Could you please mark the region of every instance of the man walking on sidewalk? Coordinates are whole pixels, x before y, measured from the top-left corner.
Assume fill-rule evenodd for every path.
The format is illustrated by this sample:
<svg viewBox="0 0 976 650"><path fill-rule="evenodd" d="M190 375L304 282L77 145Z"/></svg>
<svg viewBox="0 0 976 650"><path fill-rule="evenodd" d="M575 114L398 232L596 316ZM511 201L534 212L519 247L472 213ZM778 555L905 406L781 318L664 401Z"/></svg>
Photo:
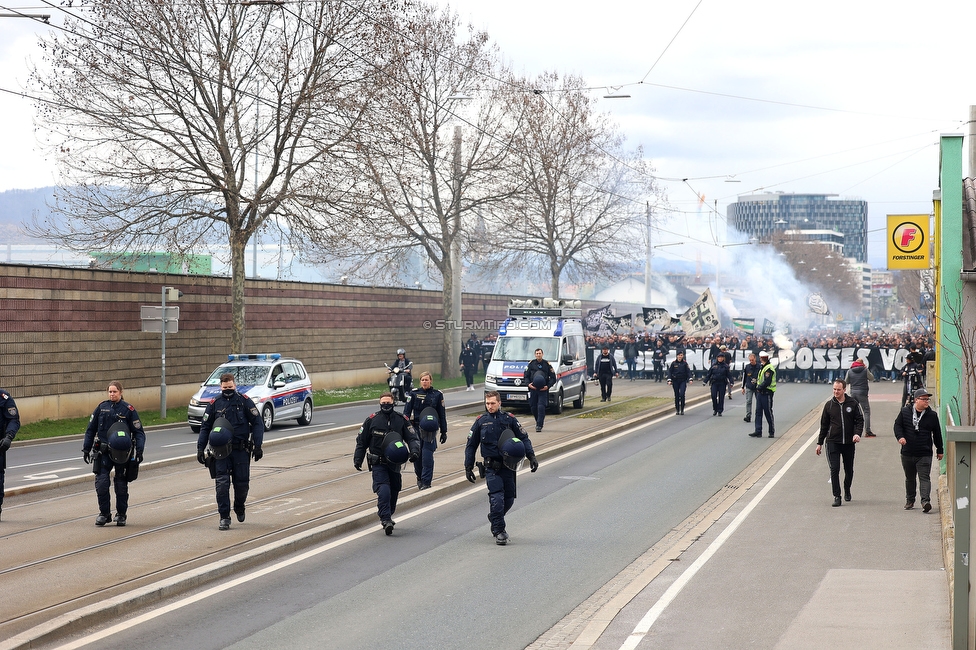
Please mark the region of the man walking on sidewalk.
<svg viewBox="0 0 976 650"><path fill-rule="evenodd" d="M942 460L944 451L939 418L937 414L930 406L931 394L924 387L913 391L914 403L903 407L894 423L894 434L901 447L901 458L906 480L906 499L905 510L914 508L916 493L916 474L918 478L918 486L923 506L923 512L928 513L931 509L930 495L931 487L932 446L934 441L938 459Z"/></svg>
<svg viewBox="0 0 976 650"><path fill-rule="evenodd" d="M860 441L863 430L863 416L859 405L855 399L846 395L846 382L839 379L833 382L833 397L825 403L822 414L818 441L815 452L820 456L825 439L827 443L827 458L830 471L830 479L834 498L833 507L839 507L841 503L841 494L839 476L840 462L843 458L845 476L844 481L844 499L851 502L851 489L854 471L855 444Z"/></svg>

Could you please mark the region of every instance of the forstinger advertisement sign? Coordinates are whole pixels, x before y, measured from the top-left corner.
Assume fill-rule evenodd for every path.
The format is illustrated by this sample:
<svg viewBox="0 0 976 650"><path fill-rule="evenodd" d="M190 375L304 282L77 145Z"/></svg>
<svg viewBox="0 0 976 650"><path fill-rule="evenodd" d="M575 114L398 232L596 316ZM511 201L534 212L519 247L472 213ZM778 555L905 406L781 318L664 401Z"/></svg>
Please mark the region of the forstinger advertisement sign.
<svg viewBox="0 0 976 650"><path fill-rule="evenodd" d="M929 215L888 215L887 244L888 269L925 269L930 268Z"/></svg>

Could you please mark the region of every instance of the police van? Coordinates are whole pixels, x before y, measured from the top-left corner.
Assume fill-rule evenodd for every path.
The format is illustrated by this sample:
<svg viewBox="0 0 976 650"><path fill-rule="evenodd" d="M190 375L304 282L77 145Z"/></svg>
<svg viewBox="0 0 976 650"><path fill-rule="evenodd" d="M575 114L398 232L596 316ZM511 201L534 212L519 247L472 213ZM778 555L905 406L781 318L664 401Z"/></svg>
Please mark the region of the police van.
<svg viewBox="0 0 976 650"><path fill-rule="evenodd" d="M558 380L549 390L548 408L555 413L562 413L564 401L571 401L574 408L584 408L587 369L585 340L581 316L580 301L547 299L510 299L508 317L501 327L486 371L485 391L499 391L503 407L528 406L528 389L523 377L528 364L534 359L535 349L542 349L544 358L552 365Z"/></svg>
<svg viewBox="0 0 976 650"><path fill-rule="evenodd" d="M280 420L297 419L299 425L305 426L311 423L313 408L311 380L302 362L293 358L284 358L278 353L265 354L229 354L227 362L217 367L190 400L187 416L189 426L194 433L199 433L206 408L220 393L220 375L227 373L233 374L238 392L249 397L260 411L266 430L270 430L275 422Z"/></svg>

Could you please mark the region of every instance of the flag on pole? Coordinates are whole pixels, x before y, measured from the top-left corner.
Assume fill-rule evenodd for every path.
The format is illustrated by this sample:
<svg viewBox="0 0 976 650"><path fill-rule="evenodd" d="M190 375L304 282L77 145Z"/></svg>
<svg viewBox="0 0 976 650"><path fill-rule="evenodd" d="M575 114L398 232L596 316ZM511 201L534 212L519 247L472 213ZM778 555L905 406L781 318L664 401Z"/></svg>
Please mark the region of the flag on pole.
<svg viewBox="0 0 976 650"><path fill-rule="evenodd" d="M657 329L663 329L670 328L672 324L672 318L667 309L661 308L653 308L643 307L643 320L646 327Z"/></svg>
<svg viewBox="0 0 976 650"><path fill-rule="evenodd" d="M732 322L733 326L747 333L754 333L755 327L755 318L732 318Z"/></svg>
<svg viewBox="0 0 976 650"><path fill-rule="evenodd" d="M683 314L679 318L682 329L689 336L709 335L717 332L720 328L717 305L709 289L706 289L691 307Z"/></svg>
<svg viewBox="0 0 976 650"><path fill-rule="evenodd" d="M769 320L764 318L763 323L761 334L764 336L772 335L775 330L775 323Z"/></svg>
<svg viewBox="0 0 976 650"><path fill-rule="evenodd" d="M589 310L584 320L585 329L588 331L599 331L604 326L603 317L605 316L612 317L612 311L609 303L606 307Z"/></svg>

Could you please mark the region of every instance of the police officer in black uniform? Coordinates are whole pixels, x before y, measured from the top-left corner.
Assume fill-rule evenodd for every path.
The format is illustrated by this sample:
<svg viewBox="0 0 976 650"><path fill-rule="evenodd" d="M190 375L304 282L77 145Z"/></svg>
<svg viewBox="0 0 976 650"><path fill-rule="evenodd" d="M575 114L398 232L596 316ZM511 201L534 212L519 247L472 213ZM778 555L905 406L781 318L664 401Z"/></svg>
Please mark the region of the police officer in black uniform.
<svg viewBox="0 0 976 650"><path fill-rule="evenodd" d="M416 462L420 455L420 441L407 418L394 410L394 398L388 391L380 397L380 411L372 414L365 420L357 437L353 461L356 471L362 471L363 460L367 460L372 476L372 488L377 497L378 517L386 535L392 535L395 522L391 519L396 509L398 495L402 487L401 467L405 461Z"/></svg>
<svg viewBox="0 0 976 650"><path fill-rule="evenodd" d="M720 352L706 373L703 383L705 385L710 385L711 394L711 398L713 406L713 416L722 416L724 411L724 403L727 391L732 381L730 368L726 361L726 353Z"/></svg>
<svg viewBox="0 0 976 650"><path fill-rule="evenodd" d="M690 367L684 358L684 350L679 349L676 355L676 359L669 366L667 383L672 386L674 394L674 400L676 415L684 415L686 387L691 376L691 372Z"/></svg>
<svg viewBox="0 0 976 650"><path fill-rule="evenodd" d="M536 432L542 431L549 398L549 390L557 381L555 373L550 363L544 359L544 353L541 348L535 350L535 359L528 364L523 376L523 380L528 388L529 405L536 422ZM542 381L537 381L537 374L542 376Z"/></svg>
<svg viewBox="0 0 976 650"><path fill-rule="evenodd" d="M0 429L4 433L0 441L0 515L2 515L4 480L4 475L6 464L6 453L20 427L20 418L18 409L13 399L6 390L0 388Z"/></svg>
<svg viewBox="0 0 976 650"><path fill-rule="evenodd" d="M459 366L465 377L467 391L475 391L473 384L480 357L480 345L477 347L469 340L464 346L459 356Z"/></svg>
<svg viewBox="0 0 976 650"><path fill-rule="evenodd" d="M421 387L412 391L404 409L404 415L412 424L420 439L421 450L420 457L414 464L417 481L418 489L423 490L431 487L434 462L433 454L437 447L436 429L430 430L430 426L421 426L421 417L426 411L429 416L428 409L432 409L436 418L436 423L440 431L440 443L445 444L447 440L447 421L443 395L440 391L432 387L432 373L424 371L420 377Z"/></svg>
<svg viewBox="0 0 976 650"><path fill-rule="evenodd" d="M511 508L516 497L516 474L513 468L506 465L499 442L504 432L509 429L521 442L524 448L524 457L529 460L531 471L536 472L539 466L529 437L516 418L510 414L500 411L501 398L497 391L487 391L485 397L486 413L475 420L469 433L465 450L464 466L467 479L473 483L477 481L474 473L475 453L479 446L484 460L484 470L489 496L489 519L492 533L497 545L505 545L509 539L504 517Z"/></svg>
<svg viewBox="0 0 976 650"><path fill-rule="evenodd" d="M146 436L136 409L122 398L123 387L119 381L112 381L108 387L109 399L101 402L90 417L83 444L83 458L86 463L94 463L95 487L99 509L99 514L94 523L100 527L112 520L109 488L111 471L115 469L114 482L117 513L115 519L116 526L126 526L128 499L128 483L130 479L127 475L129 462L116 462L110 453L109 444L109 433L119 428L112 425L123 425L134 449L134 460L137 465L142 462Z"/></svg>
<svg viewBox="0 0 976 650"><path fill-rule="evenodd" d="M248 397L237 392L233 373L223 373L220 378L221 393L207 407L203 416L197 443L197 460L206 465L205 450L217 418L226 418L233 430L230 453L227 457L210 459L214 466L216 498L219 516L218 530L228 530L231 524L230 515L231 509L230 486L233 482L234 492L233 509L239 522L245 521L245 504L249 489L250 460L257 462L263 457L264 422L254 402Z"/></svg>
<svg viewBox="0 0 976 650"><path fill-rule="evenodd" d="M613 379L618 373L618 369L614 357L611 355L609 346L603 346L601 355L597 357L594 363L594 372L593 377L599 380L601 391L601 402L607 402L611 401L613 383Z"/></svg>

